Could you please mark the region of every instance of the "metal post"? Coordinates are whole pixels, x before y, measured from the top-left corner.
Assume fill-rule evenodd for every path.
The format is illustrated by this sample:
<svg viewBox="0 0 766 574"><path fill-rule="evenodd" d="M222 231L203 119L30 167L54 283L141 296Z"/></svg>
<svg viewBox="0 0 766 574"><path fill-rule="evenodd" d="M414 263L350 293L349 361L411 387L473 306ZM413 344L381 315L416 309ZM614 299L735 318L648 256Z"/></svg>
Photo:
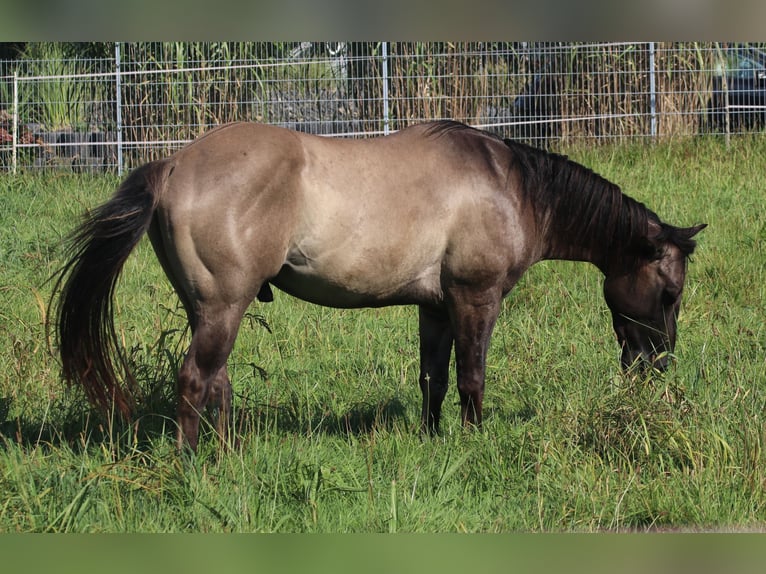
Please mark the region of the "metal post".
<svg viewBox="0 0 766 574"><path fill-rule="evenodd" d="M117 152L118 174L123 175L123 149L122 126L122 116L121 85L121 69L120 42L115 42L116 81L116 120Z"/></svg>
<svg viewBox="0 0 766 574"><path fill-rule="evenodd" d="M650 41L649 45L650 87L650 98L651 120L651 134L652 138L656 139L657 133L657 118L656 85L656 74L655 51L655 43Z"/></svg>
<svg viewBox="0 0 766 574"><path fill-rule="evenodd" d="M382 52L382 69L383 91L383 127L384 135L389 135L390 128L389 123L389 104L388 81L388 42L381 42Z"/></svg>
<svg viewBox="0 0 766 574"><path fill-rule="evenodd" d="M725 141L727 149L729 148L730 144L731 126L729 90L727 72L727 61L719 42L715 42L715 46L721 70L722 89L724 98L724 115Z"/></svg>
<svg viewBox="0 0 766 574"><path fill-rule="evenodd" d="M15 175L17 171L17 161L18 129L18 75L16 71L14 71L13 78L13 104L12 127L12 173Z"/></svg>

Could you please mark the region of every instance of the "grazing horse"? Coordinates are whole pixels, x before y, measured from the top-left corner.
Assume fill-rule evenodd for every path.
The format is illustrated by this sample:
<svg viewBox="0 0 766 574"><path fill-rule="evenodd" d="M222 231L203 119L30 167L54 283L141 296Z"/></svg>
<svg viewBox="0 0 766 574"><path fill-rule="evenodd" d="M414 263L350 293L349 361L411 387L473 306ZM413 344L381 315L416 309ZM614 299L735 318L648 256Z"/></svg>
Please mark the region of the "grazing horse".
<svg viewBox="0 0 766 574"><path fill-rule="evenodd" d="M549 258L593 262L605 274L604 293L626 369L636 361L663 370L676 342L676 324L689 256L696 246L693 238L705 225L680 229L665 223L643 205L622 194L619 187L573 161L454 122L419 124L386 137L357 140L331 139L254 123L235 123L213 129L168 158L140 166L127 177L111 199L90 214L70 239L70 260L62 269L54 292L63 377L71 383L80 383L93 404L130 416L133 405L130 373L117 374L127 366L114 329L112 302L117 276L140 238L147 232L157 257L184 306L192 332L191 344L178 375L178 444L197 448L201 412L207 407L219 409L218 432L226 433L232 393L226 365L245 311L253 300L272 301L271 285L305 301L341 309L411 304L419 307L420 367L423 430L437 433L449 376L449 360L454 346L462 422L481 425L487 349L503 299L532 264Z"/></svg>

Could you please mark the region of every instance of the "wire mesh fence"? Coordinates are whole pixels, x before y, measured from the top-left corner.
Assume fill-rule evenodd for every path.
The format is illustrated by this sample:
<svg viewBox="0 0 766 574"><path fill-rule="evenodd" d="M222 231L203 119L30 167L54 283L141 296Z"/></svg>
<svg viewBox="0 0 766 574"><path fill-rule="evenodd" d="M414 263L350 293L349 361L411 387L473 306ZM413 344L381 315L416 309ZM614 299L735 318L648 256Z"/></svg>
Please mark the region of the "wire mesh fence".
<svg viewBox="0 0 766 574"><path fill-rule="evenodd" d="M688 43L566 43L556 42L488 43L288 42L274 43L217 42L213 43L97 43L86 44L28 43L14 59L0 60L0 171L55 169L122 171L173 151L213 126L232 121L258 121L329 136L356 137L385 134L424 120L450 118L543 147L559 146L577 140L606 141L714 134L732 135L763 129L766 116L766 53L760 44Z"/></svg>

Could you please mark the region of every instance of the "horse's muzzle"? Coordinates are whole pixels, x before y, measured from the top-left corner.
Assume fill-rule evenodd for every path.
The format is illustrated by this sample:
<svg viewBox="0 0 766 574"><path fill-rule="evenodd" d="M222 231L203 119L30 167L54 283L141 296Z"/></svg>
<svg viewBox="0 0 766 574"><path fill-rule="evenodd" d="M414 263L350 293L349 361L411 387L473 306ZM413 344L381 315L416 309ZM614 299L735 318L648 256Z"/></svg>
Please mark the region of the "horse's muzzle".
<svg viewBox="0 0 766 574"><path fill-rule="evenodd" d="M624 372L639 372L644 373L650 370L655 370L660 372L664 372L668 369L670 361L670 355L666 352L659 353L633 352L627 348L623 350L621 357L621 365Z"/></svg>

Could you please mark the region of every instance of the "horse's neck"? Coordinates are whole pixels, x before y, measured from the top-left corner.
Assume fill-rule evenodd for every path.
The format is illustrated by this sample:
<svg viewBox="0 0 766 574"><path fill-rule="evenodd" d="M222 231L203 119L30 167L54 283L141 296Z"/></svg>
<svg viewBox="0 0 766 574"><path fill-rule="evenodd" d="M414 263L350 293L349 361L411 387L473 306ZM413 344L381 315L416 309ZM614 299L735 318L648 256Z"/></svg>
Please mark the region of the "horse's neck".
<svg viewBox="0 0 766 574"><path fill-rule="evenodd" d="M604 254L600 252L595 252L591 247L579 244L575 241L569 241L563 242L556 241L548 243L548 247L544 252L543 260L562 260L586 262L591 263L606 273L607 265L607 260Z"/></svg>
<svg viewBox="0 0 766 574"><path fill-rule="evenodd" d="M611 245L611 238L606 236L600 237L587 237L574 225L559 214L557 221L552 214L546 214L541 225L544 231L541 236L543 243L541 251L543 260L564 260L586 262L591 263L605 273L609 264L608 251Z"/></svg>
<svg viewBox="0 0 766 574"><path fill-rule="evenodd" d="M526 192L534 211L538 229L539 249L543 259L557 259L589 262L595 265L605 273L615 265L621 265L619 260L627 245L631 243L644 224L647 215L644 207L622 193L619 187L581 165L560 156L526 152L532 175Z"/></svg>

